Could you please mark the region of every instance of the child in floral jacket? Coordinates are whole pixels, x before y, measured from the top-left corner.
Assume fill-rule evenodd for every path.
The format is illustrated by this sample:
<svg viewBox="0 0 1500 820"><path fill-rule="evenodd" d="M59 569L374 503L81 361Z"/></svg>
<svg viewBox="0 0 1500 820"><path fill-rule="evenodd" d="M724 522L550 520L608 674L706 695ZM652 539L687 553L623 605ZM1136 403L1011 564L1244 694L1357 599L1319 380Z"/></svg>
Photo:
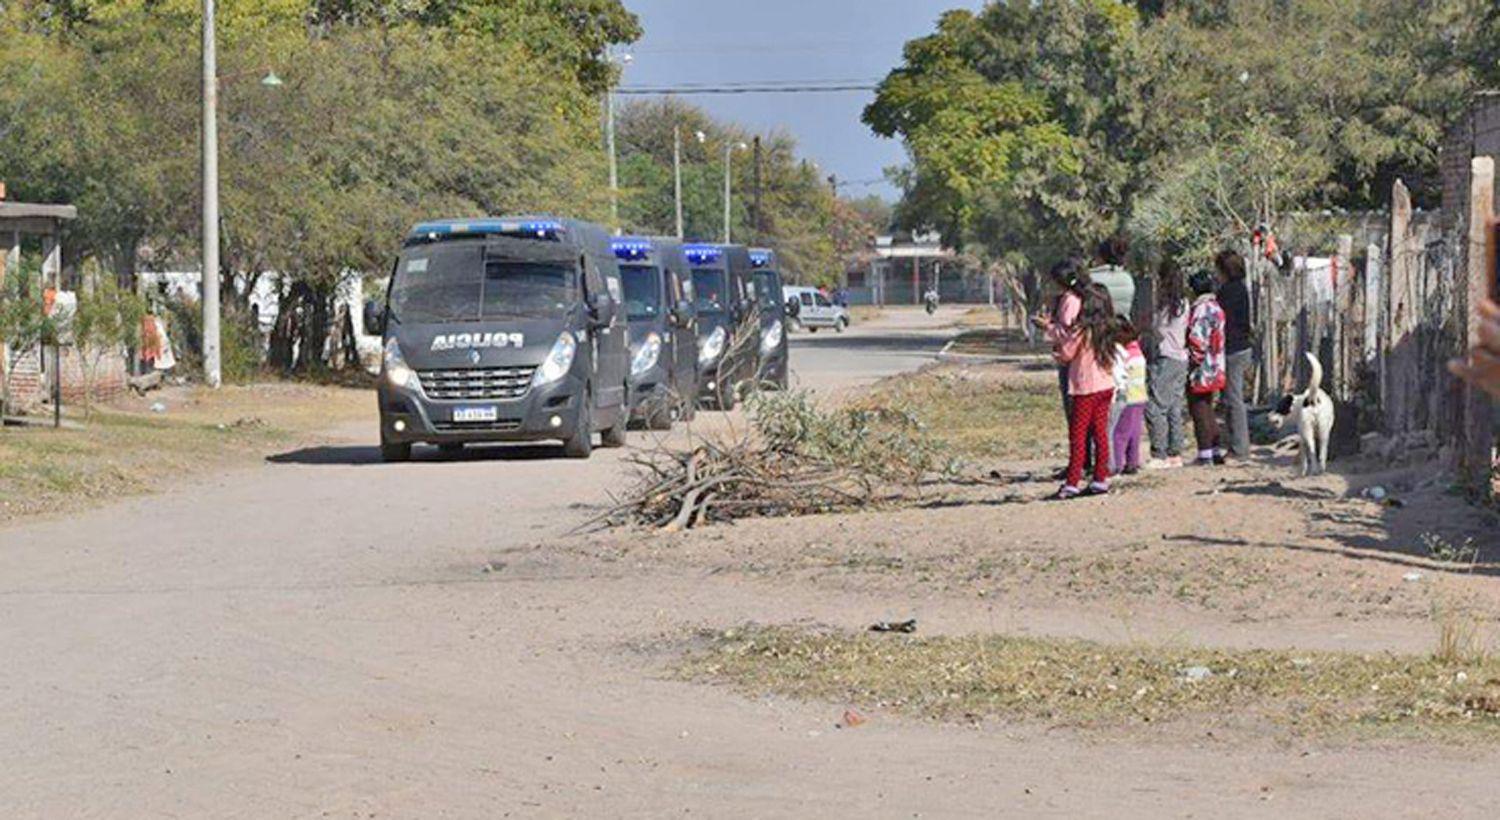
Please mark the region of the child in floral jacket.
<svg viewBox="0 0 1500 820"><path fill-rule="evenodd" d="M1213 275L1206 271L1200 271L1192 276L1189 283L1195 297L1191 310L1188 328L1188 344L1190 363L1188 386L1188 402L1198 444L1198 465L1224 464L1224 452L1220 445L1220 432L1215 410L1216 400L1227 384L1225 344L1225 314L1216 297Z"/></svg>

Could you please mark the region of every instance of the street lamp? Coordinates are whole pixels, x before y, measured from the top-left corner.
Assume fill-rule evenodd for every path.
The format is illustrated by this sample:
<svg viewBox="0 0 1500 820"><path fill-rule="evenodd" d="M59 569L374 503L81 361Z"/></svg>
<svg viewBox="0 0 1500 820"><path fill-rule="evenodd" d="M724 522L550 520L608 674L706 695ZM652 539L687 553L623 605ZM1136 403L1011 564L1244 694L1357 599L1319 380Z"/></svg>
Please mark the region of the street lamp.
<svg viewBox="0 0 1500 820"><path fill-rule="evenodd" d="M615 97L612 81L606 92L606 135L609 169L609 184L611 200L611 226L618 235L621 231L619 211L618 165L615 130ZM619 65L623 68L633 62L633 55L626 53L617 55L611 54L606 58L610 63Z"/></svg>
<svg viewBox="0 0 1500 820"><path fill-rule="evenodd" d="M750 147L744 142L728 142L725 147L725 158L724 167L725 171L724 192L724 244L731 244L732 199L732 154L734 150L746 150Z"/></svg>

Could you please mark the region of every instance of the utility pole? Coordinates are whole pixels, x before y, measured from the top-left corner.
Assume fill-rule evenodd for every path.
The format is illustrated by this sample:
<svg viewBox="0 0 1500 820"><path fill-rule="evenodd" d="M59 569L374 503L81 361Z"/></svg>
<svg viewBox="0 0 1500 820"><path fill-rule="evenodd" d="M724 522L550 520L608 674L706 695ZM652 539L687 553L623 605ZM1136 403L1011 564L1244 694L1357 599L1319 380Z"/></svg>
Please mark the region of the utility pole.
<svg viewBox="0 0 1500 820"><path fill-rule="evenodd" d="M758 244L764 244L764 226L762 214L762 147L761 138L758 134L753 141L754 152L753 205L754 241Z"/></svg>
<svg viewBox="0 0 1500 820"><path fill-rule="evenodd" d="M219 277L219 190L218 167L216 37L215 0L202 0L202 207L202 346L205 383L212 389L221 386Z"/></svg>
<svg viewBox="0 0 1500 820"><path fill-rule="evenodd" d="M727 246L731 241L732 197L732 152L735 145L731 142L727 142L725 148L725 154L724 169L725 173L724 186L724 242Z"/></svg>
<svg viewBox="0 0 1500 820"><path fill-rule="evenodd" d="M611 228L617 236L622 232L619 215L619 199L618 162L616 146L616 113L614 87L614 77L606 91L605 107L606 111L606 138L608 157L611 224ZM619 55L609 54L606 59L613 64L619 64L623 74L623 67L633 63L633 56L628 53Z"/></svg>
<svg viewBox="0 0 1500 820"><path fill-rule="evenodd" d="M615 126L615 97L612 87L606 91L606 140L607 144L610 199L611 227L618 235L620 231L619 208L618 166L617 160Z"/></svg>
<svg viewBox="0 0 1500 820"><path fill-rule="evenodd" d="M680 125L674 125L674 177L675 199L676 234L678 241L683 240L685 236L682 194L681 141Z"/></svg>

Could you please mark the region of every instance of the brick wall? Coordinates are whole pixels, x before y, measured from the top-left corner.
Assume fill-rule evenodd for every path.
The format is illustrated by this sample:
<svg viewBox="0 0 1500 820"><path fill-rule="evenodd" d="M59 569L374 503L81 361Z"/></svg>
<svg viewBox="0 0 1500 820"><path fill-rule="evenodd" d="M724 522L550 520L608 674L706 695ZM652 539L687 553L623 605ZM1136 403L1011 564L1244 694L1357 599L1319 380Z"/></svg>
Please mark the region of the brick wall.
<svg viewBox="0 0 1500 820"><path fill-rule="evenodd" d="M11 378L11 405L23 411L34 410L51 392L53 359L49 349L44 363L35 351L24 356L15 364ZM93 393L96 401L104 401L117 396L127 388L128 370L124 350L100 357L93 371ZM65 348L61 359L63 404L78 402L84 398L86 383L84 361L74 348Z"/></svg>

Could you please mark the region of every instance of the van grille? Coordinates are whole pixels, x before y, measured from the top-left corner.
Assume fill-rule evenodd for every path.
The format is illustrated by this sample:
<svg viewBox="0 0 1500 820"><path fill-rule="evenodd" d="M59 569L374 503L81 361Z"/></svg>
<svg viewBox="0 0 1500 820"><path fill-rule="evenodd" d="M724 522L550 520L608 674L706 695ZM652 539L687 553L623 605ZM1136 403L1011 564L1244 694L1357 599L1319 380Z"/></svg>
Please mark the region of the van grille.
<svg viewBox="0 0 1500 820"><path fill-rule="evenodd" d="M496 422L463 423L437 422L432 426L439 432L449 433L458 432L513 432L521 429L522 423L518 420L504 420Z"/></svg>
<svg viewBox="0 0 1500 820"><path fill-rule="evenodd" d="M419 371L418 375L424 392L429 398L437 400L514 400L525 396L529 389L536 368L532 366L470 369L433 370Z"/></svg>

